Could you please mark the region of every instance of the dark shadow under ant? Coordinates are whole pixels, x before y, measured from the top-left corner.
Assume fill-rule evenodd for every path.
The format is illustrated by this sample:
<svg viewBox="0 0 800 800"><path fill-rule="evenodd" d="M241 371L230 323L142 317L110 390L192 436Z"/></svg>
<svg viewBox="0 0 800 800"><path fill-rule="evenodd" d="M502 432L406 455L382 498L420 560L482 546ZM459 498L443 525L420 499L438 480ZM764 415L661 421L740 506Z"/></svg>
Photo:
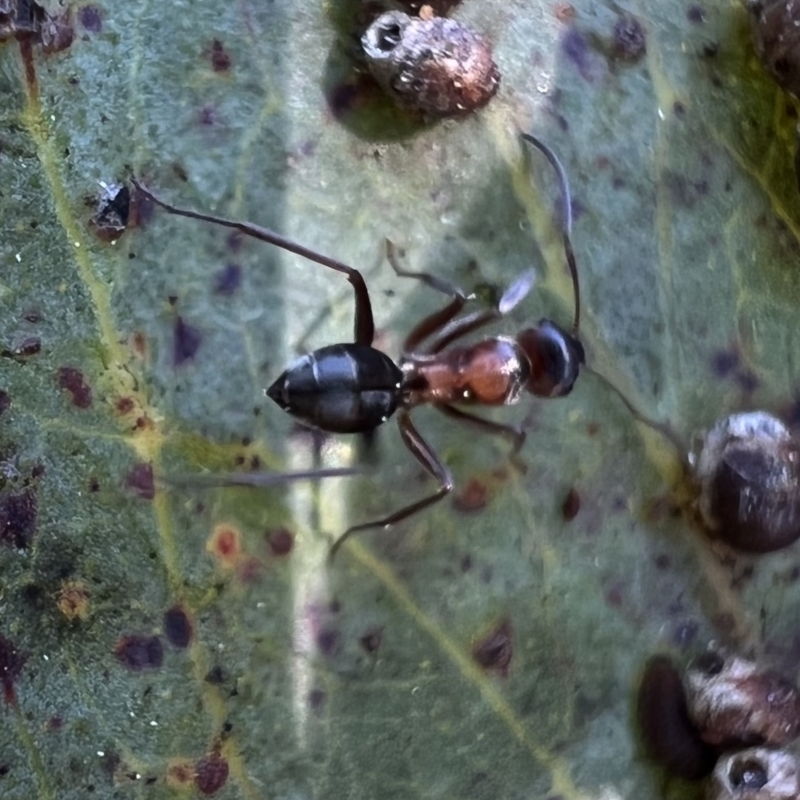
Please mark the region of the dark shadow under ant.
<svg viewBox="0 0 800 800"><path fill-rule="evenodd" d="M435 492L384 517L351 526L332 543L331 558L351 534L375 527L389 527L441 500L453 489L452 474L411 422L410 410L421 404L431 404L444 415L486 433L510 439L513 457L522 448L527 434L522 429L490 421L457 407L465 405L499 406L516 403L524 391L543 398L563 397L570 392L586 357L579 338L580 302L578 274L571 242L571 202L567 174L553 151L535 136L523 133L522 138L539 149L555 169L560 183L562 239L574 289L574 320L569 333L546 318L510 337L499 336L464 345L454 345L465 336L505 316L521 302L533 286L534 271L528 271L510 285L495 307L461 314L470 298L454 284L428 273L406 271L398 264L393 247L388 243L388 261L399 276L416 279L451 298L449 304L420 321L405 338L398 363L373 347L374 325L369 291L359 270L318 253L263 227L177 207L161 200L134 179L136 189L167 212L224 226L277 246L346 275L355 295L355 342L332 344L301 356L288 367L266 391L266 395L302 423L332 433L360 433L372 431L395 414L403 442L426 471L439 482ZM248 475L198 476L202 485L270 485L289 480L349 474L351 470L325 470L281 475Z"/></svg>

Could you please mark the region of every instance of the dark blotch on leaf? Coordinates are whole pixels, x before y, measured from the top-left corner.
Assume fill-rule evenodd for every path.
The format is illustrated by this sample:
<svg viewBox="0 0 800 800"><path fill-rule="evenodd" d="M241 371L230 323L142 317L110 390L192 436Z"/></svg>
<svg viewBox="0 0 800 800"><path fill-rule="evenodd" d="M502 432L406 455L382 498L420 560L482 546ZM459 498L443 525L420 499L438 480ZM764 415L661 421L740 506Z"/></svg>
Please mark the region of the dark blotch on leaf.
<svg viewBox="0 0 800 800"><path fill-rule="evenodd" d="M292 550L293 544L293 538L291 533L283 528L268 532L268 542L273 555L278 556L285 556Z"/></svg>
<svg viewBox="0 0 800 800"><path fill-rule="evenodd" d="M368 631L360 637L359 642L362 648L368 653L374 653L379 648L382 641L383 629L376 628Z"/></svg>
<svg viewBox="0 0 800 800"><path fill-rule="evenodd" d="M36 529L37 513L37 505L36 496L32 488L29 487L0 496L0 542L21 549L26 549L30 546Z"/></svg>
<svg viewBox="0 0 800 800"><path fill-rule="evenodd" d="M3 349L0 353L3 357L22 359L30 357L37 354L41 351L41 340L35 336L25 338L18 346L8 349Z"/></svg>
<svg viewBox="0 0 800 800"><path fill-rule="evenodd" d="M473 659L484 669L494 671L505 677L512 659L513 653L511 634L511 626L509 620L503 620L496 629L491 632L474 646L472 652Z"/></svg>
<svg viewBox="0 0 800 800"><path fill-rule="evenodd" d="M133 489L140 498L147 500L152 500L155 495L155 486L152 465L147 463L139 463L132 468L126 477L126 484L129 488Z"/></svg>
<svg viewBox="0 0 800 800"><path fill-rule="evenodd" d="M561 45L564 53L574 64L582 76L588 80L592 77L590 61L588 54L588 45L587 41L581 33L574 28L569 28L563 37Z"/></svg>
<svg viewBox="0 0 800 800"><path fill-rule="evenodd" d="M225 675L221 666L215 664L209 671L203 680L212 685L221 685L225 679Z"/></svg>
<svg viewBox="0 0 800 800"><path fill-rule="evenodd" d="M10 407L11 403L11 399L9 394L4 390L0 390L0 416Z"/></svg>
<svg viewBox="0 0 800 800"><path fill-rule="evenodd" d="M733 350L722 350L712 355L711 365L713 373L720 378L724 378L731 374L739 365L739 354Z"/></svg>
<svg viewBox="0 0 800 800"><path fill-rule="evenodd" d="M195 777L195 785L200 793L206 795L213 795L223 787L227 781L229 773L229 766L227 761L216 753L199 760L196 764Z"/></svg>
<svg viewBox="0 0 800 800"><path fill-rule="evenodd" d="M463 512L472 512L481 510L486 506L488 497L488 492L485 484L475 478L471 478L462 489L453 497L453 505L456 510Z"/></svg>
<svg viewBox="0 0 800 800"><path fill-rule="evenodd" d="M82 6L78 12L78 20L80 24L85 30L96 33L102 31L102 11L96 6L92 5Z"/></svg>
<svg viewBox="0 0 800 800"><path fill-rule="evenodd" d="M581 503L579 494L575 488L571 487L566 496L562 505L562 516L565 521L572 521L577 515L580 509Z"/></svg>
<svg viewBox="0 0 800 800"><path fill-rule="evenodd" d="M8 704L15 701L14 687L14 683L19 676L27 658L17 648L12 641L0 635L0 684L2 684L5 700Z"/></svg>
<svg viewBox="0 0 800 800"><path fill-rule="evenodd" d="M624 16L617 21L613 30L613 54L615 58L625 61L635 61L641 58L646 52L646 34L642 25L634 16Z"/></svg>
<svg viewBox="0 0 800 800"><path fill-rule="evenodd" d="M704 742L690 720L682 681L677 669L666 656L655 656L647 662L638 694L637 713L640 731L647 751L651 758L673 775L690 780L697 780L710 774L716 761L716 754L712 747Z"/></svg>
<svg viewBox="0 0 800 800"><path fill-rule="evenodd" d="M120 638L115 647L114 654L123 665L132 671L136 672L149 669L156 669L161 667L163 662L163 647L159 636L133 635L127 635Z"/></svg>
<svg viewBox="0 0 800 800"><path fill-rule="evenodd" d="M339 643L339 633L331 629L324 629L318 633L316 640L317 647L322 654L326 656L333 656L337 651Z"/></svg>
<svg viewBox="0 0 800 800"><path fill-rule="evenodd" d="M701 7L697 5L691 5L687 10L687 19L694 24L699 24L705 22L706 17L705 10Z"/></svg>
<svg viewBox="0 0 800 800"><path fill-rule="evenodd" d="M175 320L174 331L173 360L174 366L178 367L194 357L202 342L202 334L198 329L184 321L179 315Z"/></svg>
<svg viewBox="0 0 800 800"><path fill-rule="evenodd" d="M231 57L226 51L223 44L220 40L215 39L212 43L211 50L211 61L212 69L216 72L223 72L229 70L231 66Z"/></svg>
<svg viewBox="0 0 800 800"><path fill-rule="evenodd" d="M186 648L191 641L193 632L191 623L185 611L179 606L175 606L165 611L163 622L164 632L169 643L178 648Z"/></svg>
<svg viewBox="0 0 800 800"><path fill-rule="evenodd" d="M309 703L312 709L318 710L323 706L326 696L324 691L320 689L313 689L309 695Z"/></svg>
<svg viewBox="0 0 800 800"><path fill-rule="evenodd" d="M58 372L58 383L60 388L68 392L71 396L73 404L77 407L84 409L90 407L92 403L92 392L90 387L85 381L82 373L77 369L73 367L61 367Z"/></svg>
<svg viewBox="0 0 800 800"><path fill-rule="evenodd" d="M230 296L238 289L241 283L242 271L241 266L235 263L228 264L214 276L214 292L221 295Z"/></svg>
<svg viewBox="0 0 800 800"><path fill-rule="evenodd" d="M124 415L130 413L134 408L134 402L132 398L128 397L120 397L117 401L115 405L116 409L119 414Z"/></svg>

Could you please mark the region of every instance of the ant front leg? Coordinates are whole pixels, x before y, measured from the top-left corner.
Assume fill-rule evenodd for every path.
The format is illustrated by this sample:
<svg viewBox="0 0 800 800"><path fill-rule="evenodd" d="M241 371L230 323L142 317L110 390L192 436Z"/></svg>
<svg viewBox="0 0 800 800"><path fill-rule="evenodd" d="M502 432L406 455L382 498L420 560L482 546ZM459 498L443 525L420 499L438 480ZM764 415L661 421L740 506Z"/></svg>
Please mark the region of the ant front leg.
<svg viewBox="0 0 800 800"><path fill-rule="evenodd" d="M496 309L475 312L460 319L455 319L473 295L468 295L455 284L429 273L408 271L401 267L393 243L387 239L386 244L388 261L398 276L416 279L442 293L452 297L451 303L420 321L406 337L402 350L404 356L432 355L439 352L453 341L508 314L528 293L533 285L535 274L532 270L527 271L510 286L503 295ZM434 341L417 350L434 335Z"/></svg>
<svg viewBox="0 0 800 800"><path fill-rule="evenodd" d="M411 422L409 412L402 408L397 415L399 430L404 443L425 470L438 480L440 486L435 493L400 509L384 518L352 526L339 536L331 547L329 558L332 560L343 543L354 533L377 527L387 528L407 518L444 498L453 488L453 480L450 471L440 460L433 450L422 437Z"/></svg>
<svg viewBox="0 0 800 800"><path fill-rule="evenodd" d="M374 321L369 293L363 277L359 271L337 260L325 256L271 230L248 222L237 221L214 215L181 208L162 200L133 178L132 183L141 194L169 213L206 222L236 230L243 234L279 247L346 275L354 290L355 300L355 314L354 335L356 344L370 346L374 338Z"/></svg>
<svg viewBox="0 0 800 800"><path fill-rule="evenodd" d="M467 301L468 297L458 286L431 274L422 272L413 272L406 270L400 265L397 252L394 245L390 240L385 239L387 259L398 277L405 277L418 280L440 292L453 298L451 302L441 310L434 312L422 320L409 332L404 341L402 350L404 354L414 351L422 342L455 318L463 308Z"/></svg>

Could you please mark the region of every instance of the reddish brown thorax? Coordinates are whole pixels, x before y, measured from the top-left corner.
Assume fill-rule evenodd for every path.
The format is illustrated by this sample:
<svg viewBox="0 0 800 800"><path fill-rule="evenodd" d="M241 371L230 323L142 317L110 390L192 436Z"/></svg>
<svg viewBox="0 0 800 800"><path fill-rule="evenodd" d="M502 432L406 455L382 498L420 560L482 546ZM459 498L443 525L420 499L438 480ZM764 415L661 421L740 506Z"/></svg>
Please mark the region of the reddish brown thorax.
<svg viewBox="0 0 800 800"><path fill-rule="evenodd" d="M491 405L504 405L516 403L529 378L530 363L521 347L512 339L499 337L482 341L466 347L456 347L433 356L413 355L401 364L406 381L408 403L412 406L428 402Z"/></svg>

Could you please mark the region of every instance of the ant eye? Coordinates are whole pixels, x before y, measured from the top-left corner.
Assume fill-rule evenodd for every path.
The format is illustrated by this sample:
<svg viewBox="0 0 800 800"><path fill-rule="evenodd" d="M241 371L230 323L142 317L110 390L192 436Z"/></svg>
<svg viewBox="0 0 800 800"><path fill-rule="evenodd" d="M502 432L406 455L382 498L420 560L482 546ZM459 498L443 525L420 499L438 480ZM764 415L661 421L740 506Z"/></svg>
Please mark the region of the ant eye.
<svg viewBox="0 0 800 800"><path fill-rule="evenodd" d="M541 320L537 327L523 330L516 339L529 358L531 369L527 390L536 396L549 398L565 396L571 391L574 383L578 376L580 367L585 361L584 350L579 340L548 320Z"/></svg>

